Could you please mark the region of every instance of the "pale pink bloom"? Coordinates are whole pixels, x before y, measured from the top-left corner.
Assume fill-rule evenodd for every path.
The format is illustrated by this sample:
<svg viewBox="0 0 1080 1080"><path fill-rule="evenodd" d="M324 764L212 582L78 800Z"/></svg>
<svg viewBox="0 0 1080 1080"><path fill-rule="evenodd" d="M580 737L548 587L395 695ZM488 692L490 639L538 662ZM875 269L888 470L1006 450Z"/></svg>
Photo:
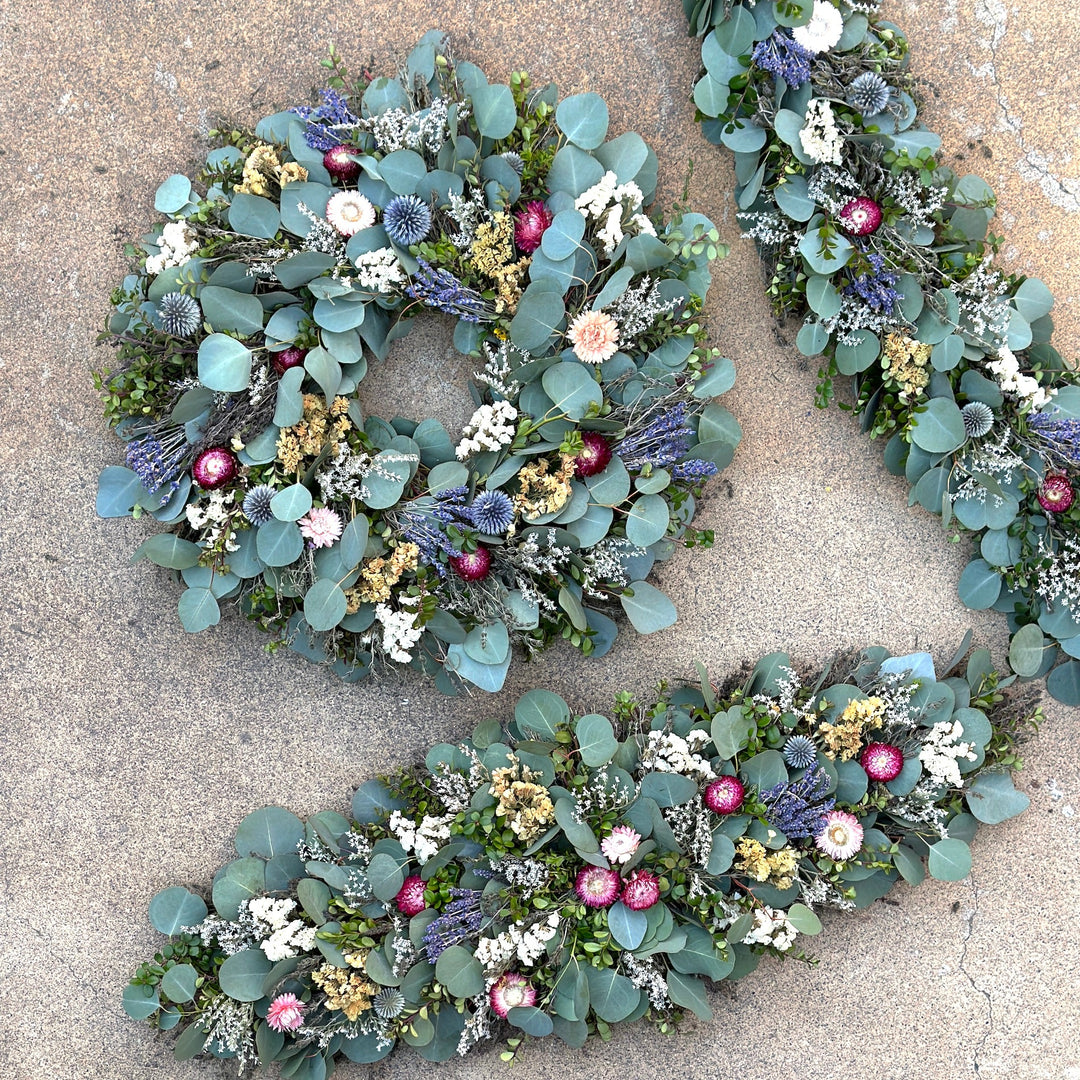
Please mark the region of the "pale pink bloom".
<svg viewBox="0 0 1080 1080"><path fill-rule="evenodd" d="M300 1027L303 1021L304 1006L294 994L285 994L277 997L270 1004L267 1014L267 1022L270 1027L279 1032L294 1031Z"/></svg>
<svg viewBox="0 0 1080 1080"><path fill-rule="evenodd" d="M500 1018L506 1018L511 1008L531 1006L535 1004L537 996L536 991L522 975L514 973L505 973L491 987L489 993L489 1002L492 1009Z"/></svg>
<svg viewBox="0 0 1080 1080"><path fill-rule="evenodd" d="M342 191L335 194L329 199L326 209L326 219L341 235L350 236L374 224L376 216L375 207L366 197L355 191Z"/></svg>
<svg viewBox="0 0 1080 1080"><path fill-rule="evenodd" d="M342 535L343 525L340 517L335 511L325 508L314 508L298 521L302 536L310 541L310 545L315 548L330 547Z"/></svg>
<svg viewBox="0 0 1080 1080"><path fill-rule="evenodd" d="M841 811L832 811L827 814L825 824L822 830L815 838L815 844L823 852L838 861L844 861L854 856L862 847L864 831L857 818L852 814Z"/></svg>
<svg viewBox="0 0 1080 1080"><path fill-rule="evenodd" d="M570 326L567 335L576 356L584 363L599 364L611 358L618 349L618 327L616 321L608 314L597 311L586 311L577 316Z"/></svg>
<svg viewBox="0 0 1080 1080"><path fill-rule="evenodd" d="M642 838L640 834L628 826L619 825L614 828L611 835L605 838L601 844L601 849L605 857L613 863L619 864L628 862L637 850Z"/></svg>

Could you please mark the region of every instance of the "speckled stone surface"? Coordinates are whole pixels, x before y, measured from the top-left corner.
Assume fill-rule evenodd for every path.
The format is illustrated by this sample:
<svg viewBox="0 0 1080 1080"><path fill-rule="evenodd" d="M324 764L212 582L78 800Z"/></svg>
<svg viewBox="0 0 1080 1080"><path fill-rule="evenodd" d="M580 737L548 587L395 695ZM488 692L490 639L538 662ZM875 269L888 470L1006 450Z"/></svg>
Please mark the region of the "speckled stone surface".
<svg viewBox="0 0 1080 1080"><path fill-rule="evenodd" d="M776 648L812 664L847 646L927 647L943 660L968 626L1002 658L1007 634L996 616L963 610L954 588L966 556L927 514L907 508L907 493L845 413L812 408L815 374L768 315L751 246L735 238L729 162L699 138L687 94L699 63L677 0L621 0L594 13L556 0L245 4L230 0L80 0L63 6L0 0L0 523L0 670L4 678L0 922L0 1070L8 1080L188 1078L231 1075L226 1064L173 1062L169 1041L122 1017L118 996L134 965L160 943L144 917L148 898L167 884L207 885L240 818L271 800L303 813L346 805L352 784L509 710L518 692L544 684L585 709L602 709L620 687L643 692L661 676L681 674L695 655L719 674ZM717 531L714 550L677 555L660 575L681 606L680 623L652 639L625 638L607 659L589 664L560 649L519 670L503 695L445 701L415 678L349 688L298 659L265 657L262 637L234 617L202 637L185 636L174 618L176 592L163 571L126 561L144 532L136 522L96 519L92 503L98 470L120 458L91 388L90 370L108 359L93 343L124 265L122 243L149 225L156 184L199 158L206 130L220 121L250 122L277 107L307 100L330 41L348 58L386 71L432 25L453 32L456 52L500 78L521 67L569 92L595 90L610 103L613 133L636 129L659 151L662 204L680 195L691 158L690 198L734 243L709 303L715 341L737 361L740 381L726 400L746 432L740 452L702 507L700 523ZM1075 713L1053 704L1018 782L1033 801L1023 818L979 834L968 880L899 888L864 914L828 917L814 967L771 963L713 1000L717 1017L665 1042L641 1025L578 1053L554 1043L530 1047L513 1069L524 1080L554 1076L861 1080L1080 1079L1077 1037L1080 917L1080 760ZM892 0L884 12L911 32L915 69L932 83L926 116L951 151L998 188L1008 266L1045 277L1062 301L1061 350L1077 352L1077 105L1062 74L1076 64L1076 37L1067 4ZM375 1067L343 1066L344 1080L429 1077L430 1066L405 1052ZM393 362L419 369L449 355L449 336L434 323ZM441 1067L445 1078L497 1076L503 1067L490 1055Z"/></svg>

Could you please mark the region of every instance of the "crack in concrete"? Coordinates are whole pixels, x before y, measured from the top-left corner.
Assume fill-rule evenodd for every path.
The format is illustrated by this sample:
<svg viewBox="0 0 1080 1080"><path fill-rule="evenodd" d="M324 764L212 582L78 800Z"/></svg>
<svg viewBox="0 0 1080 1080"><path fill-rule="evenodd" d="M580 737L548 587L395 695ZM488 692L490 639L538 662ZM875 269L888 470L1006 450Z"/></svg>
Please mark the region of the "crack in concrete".
<svg viewBox="0 0 1080 1080"><path fill-rule="evenodd" d="M980 987L965 966L969 943L973 935L974 922L978 912L979 890L973 874L970 875L973 903L972 909L964 914L968 930L962 941L962 948L957 968L966 978L974 991L985 999L987 1006L987 1016L984 1033L972 1056L973 1074L977 1076L981 1071L980 1058L994 1029L994 1009L993 1000L990 993Z"/></svg>

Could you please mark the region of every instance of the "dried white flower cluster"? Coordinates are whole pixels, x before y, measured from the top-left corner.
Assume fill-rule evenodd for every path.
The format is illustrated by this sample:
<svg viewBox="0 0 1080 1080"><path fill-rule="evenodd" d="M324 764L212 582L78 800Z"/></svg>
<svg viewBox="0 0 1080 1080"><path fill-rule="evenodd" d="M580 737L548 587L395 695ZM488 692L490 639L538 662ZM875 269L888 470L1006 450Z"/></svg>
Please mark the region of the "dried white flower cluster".
<svg viewBox="0 0 1080 1080"><path fill-rule="evenodd" d="M807 108L804 127L798 133L804 151L816 164L841 164L843 140L837 128L830 103L826 99L816 98L811 100Z"/></svg>
<svg viewBox="0 0 1080 1080"><path fill-rule="evenodd" d="M356 280L361 289L377 293L384 293L392 291L393 287L406 284L406 276L395 252L389 247L385 247L359 255L355 261L357 273Z"/></svg>
<svg viewBox="0 0 1080 1080"><path fill-rule="evenodd" d="M963 787L963 780L959 768L958 759L973 761L978 759L970 743L959 741L963 735L963 728L960 721L938 721L925 736L919 755L919 760L934 779L957 788Z"/></svg>
<svg viewBox="0 0 1080 1080"><path fill-rule="evenodd" d="M527 925L524 920L518 920L495 938L480 937L474 955L482 965L486 974L504 970L515 958L520 965L527 967L534 965L545 953L547 943L556 935L560 920L557 912L552 912L546 919Z"/></svg>
<svg viewBox="0 0 1080 1080"><path fill-rule="evenodd" d="M606 765L590 774L586 783L575 792L575 807L572 817L581 824L603 817L609 811L620 811L630 805L637 796L637 787L629 785L619 775L611 773Z"/></svg>
<svg viewBox="0 0 1080 1080"><path fill-rule="evenodd" d="M407 463L411 465L418 460L416 455L397 453L391 454L384 452L377 460L364 453L354 453L345 441L337 445L334 455L316 475L324 503L341 502L352 500L365 502L371 493L365 482L367 477L374 475L390 480L400 479L384 467L384 463Z"/></svg>
<svg viewBox="0 0 1080 1080"><path fill-rule="evenodd" d="M798 932L784 911L765 905L754 910L754 926L743 939L742 943L749 945L761 945L773 948L780 952L788 951L795 941Z"/></svg>
<svg viewBox="0 0 1080 1080"><path fill-rule="evenodd" d="M511 443L516 433L517 409L507 401L498 401L491 405L485 404L475 411L469 422L463 430L463 437L456 448L456 455L459 460L464 460L473 454L489 450L496 450Z"/></svg>
<svg viewBox="0 0 1080 1080"><path fill-rule="evenodd" d="M642 755L641 768L647 770L678 773L700 782L715 779L715 773L708 760L697 752L710 742L711 737L708 731L699 728L689 730L685 739L672 732L650 731Z"/></svg>
<svg viewBox="0 0 1080 1080"><path fill-rule="evenodd" d="M644 550L623 537L608 537L596 544L583 558L583 575L582 588L585 595L597 598L606 598L608 594L602 586L626 587L630 582L630 577L626 569L626 559L640 556L645 554Z"/></svg>
<svg viewBox="0 0 1080 1080"><path fill-rule="evenodd" d="M815 55L828 51L838 44L844 31L844 21L840 10L828 0L814 0L813 13L808 24L792 29L792 36L797 44Z"/></svg>
<svg viewBox="0 0 1080 1080"><path fill-rule="evenodd" d="M197 234L186 222L173 222L166 223L157 242L159 254L147 257L145 266L146 272L151 275L158 275L166 268L183 266L188 262L199 246Z"/></svg>
<svg viewBox="0 0 1080 1080"><path fill-rule="evenodd" d="M518 896L524 901L530 900L533 894L544 887L550 879L550 872L544 864L534 859L514 856L504 856L499 859L490 859L490 866L495 873L504 878Z"/></svg>
<svg viewBox="0 0 1080 1080"><path fill-rule="evenodd" d="M383 630L382 648L391 659L400 663L408 663L412 658L411 648L420 640L424 629L415 625L417 612L404 609L396 612L386 603L378 603L375 609L375 618ZM403 606L417 602L418 598L403 596L398 599Z"/></svg>
<svg viewBox="0 0 1080 1080"><path fill-rule="evenodd" d="M521 384L511 377L516 365L512 363L511 357L516 355L519 364L529 358L522 354L508 341L502 341L497 349L493 349L491 345L485 342L483 348L486 359L483 369L474 373L475 380L486 385L499 394L507 398L515 396L521 389Z"/></svg>
<svg viewBox="0 0 1080 1080"><path fill-rule="evenodd" d="M389 110L369 119L362 120L360 126L370 131L379 150L386 154L402 148L437 154L448 138L447 118L451 103L447 98L435 97L429 107L416 113L410 113L401 108ZM460 101L457 105L457 117L460 122L469 116L469 107Z"/></svg>
<svg viewBox="0 0 1080 1080"><path fill-rule="evenodd" d="M305 925L302 920L290 917L296 908L296 901L289 899L280 899L265 896L253 898L248 902L247 909L253 921L255 933L263 938L260 942L260 947L270 961L275 962L314 950L316 946L316 928Z"/></svg>
<svg viewBox="0 0 1080 1080"><path fill-rule="evenodd" d="M457 813L465 810L469 807L472 797L484 781L485 770L477 758L472 766L468 775L453 769L445 762L439 762L431 780L431 787L449 813Z"/></svg>
<svg viewBox="0 0 1080 1080"><path fill-rule="evenodd" d="M203 530L199 542L206 547L214 547L224 538L224 552L235 552L239 549L235 531L230 527L232 515L235 511L234 501L235 491L228 491L215 490L210 492L207 499L187 504L185 511L188 522L193 529Z"/></svg>
<svg viewBox="0 0 1080 1080"><path fill-rule="evenodd" d="M651 957L639 959L629 950L623 952L621 959L623 971L636 988L645 990L652 1008L660 1012L669 1010L674 1006L668 995L668 985L661 966Z"/></svg>
<svg viewBox="0 0 1080 1080"><path fill-rule="evenodd" d="M454 819L454 815L438 816L425 815L419 823L405 817L399 810L394 810L388 819L387 826L397 839L406 853L414 852L419 865L425 865L450 838L450 825Z"/></svg>
<svg viewBox="0 0 1080 1080"><path fill-rule="evenodd" d="M682 805L662 810L662 815L669 826L681 849L690 855L696 865L707 866L713 847L713 827L716 820L704 806L700 796L695 796L692 800Z"/></svg>
<svg viewBox="0 0 1080 1080"><path fill-rule="evenodd" d="M459 231L449 236L450 242L462 252L467 253L471 248L476 232L480 225L491 223L494 217L486 204L486 196L483 188L478 187L472 190L468 199L450 191L450 206L447 213L457 226Z"/></svg>
<svg viewBox="0 0 1080 1080"><path fill-rule="evenodd" d="M618 323L620 348L626 351L640 335L644 334L661 315L673 311L680 301L674 297L665 301L660 292L660 282L646 274L636 287L629 288L612 304L605 309Z"/></svg>
<svg viewBox="0 0 1080 1080"><path fill-rule="evenodd" d="M618 185L616 173L608 170L599 182L579 196L575 202L575 208L600 225L596 236L603 245L604 256L609 258L623 238L627 229L637 234L656 236L655 226L647 216L639 212L643 202L643 192L633 181Z"/></svg>
<svg viewBox="0 0 1080 1080"><path fill-rule="evenodd" d="M1046 545L1042 537L1039 542L1039 553L1049 561L1039 572L1034 590L1047 602L1060 605L1074 612L1080 610L1080 540L1075 535L1065 539L1060 549L1056 553Z"/></svg>
<svg viewBox="0 0 1080 1080"><path fill-rule="evenodd" d="M1003 393L1015 394L1020 400L1020 407L1030 406L1034 410L1040 409L1050 401L1055 394L1055 390L1042 387L1034 377L1021 373L1018 359L1007 346L1002 346L998 353L998 360L987 362L987 368L995 377Z"/></svg>
<svg viewBox="0 0 1080 1080"><path fill-rule="evenodd" d="M221 1054L235 1054L239 1075L243 1075L247 1068L258 1063L258 1054L253 1036L254 1004L237 1001L222 993L215 996L204 1014L196 1020L194 1026L207 1034L203 1048Z"/></svg>

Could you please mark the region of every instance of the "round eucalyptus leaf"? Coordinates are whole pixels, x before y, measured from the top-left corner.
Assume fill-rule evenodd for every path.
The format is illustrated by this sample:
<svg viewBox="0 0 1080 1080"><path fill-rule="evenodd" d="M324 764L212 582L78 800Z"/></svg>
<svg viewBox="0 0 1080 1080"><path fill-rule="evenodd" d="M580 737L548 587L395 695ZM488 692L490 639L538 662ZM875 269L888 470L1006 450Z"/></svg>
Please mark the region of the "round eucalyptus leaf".
<svg viewBox="0 0 1080 1080"><path fill-rule="evenodd" d="M618 744L611 721L599 714L588 714L577 719L574 730L582 762L591 768L597 768L610 762L618 749ZM637 946L626 946L633 949Z"/></svg>
<svg viewBox="0 0 1080 1080"><path fill-rule="evenodd" d="M930 453L947 453L956 449L963 445L967 438L960 408L954 401L943 398L933 398L916 411L911 428L911 437L916 446Z"/></svg>
<svg viewBox="0 0 1080 1080"><path fill-rule="evenodd" d="M198 349L198 379L208 389L221 392L238 392L248 388L250 380L252 352L236 339L220 333L212 333L202 340Z"/></svg>
<svg viewBox="0 0 1080 1080"><path fill-rule="evenodd" d="M998 572L981 558L975 558L968 563L961 575L958 587L960 597L965 606L973 610L984 610L993 606L1001 591L1002 580Z"/></svg>
<svg viewBox="0 0 1080 1080"><path fill-rule="evenodd" d="M437 980L444 985L453 996L463 998L472 997L482 992L484 988L483 968L470 949L459 945L452 945L441 953L436 963L435 974Z"/></svg>
<svg viewBox="0 0 1080 1080"><path fill-rule="evenodd" d="M210 588L195 587L187 589L180 597L177 604L178 615L185 630L190 633L198 633L212 626L217 625L220 620L220 608L213 592Z"/></svg>
<svg viewBox="0 0 1080 1080"><path fill-rule="evenodd" d="M274 965L261 949L246 949L226 957L218 973L218 978L222 991L234 1000L242 1002L255 1002L264 997L263 988L265 978Z"/></svg>
<svg viewBox="0 0 1080 1080"><path fill-rule="evenodd" d="M161 1002L157 990L151 986L135 984L129 984L124 989L122 996L122 1006L125 1013L130 1017L136 1020L146 1020L153 1016L161 1009Z"/></svg>
<svg viewBox="0 0 1080 1080"><path fill-rule="evenodd" d="M320 578L311 587L305 595L303 607L304 617L310 627L316 631L328 631L339 625L347 612L348 601L343 591L338 583L328 578Z"/></svg>
<svg viewBox="0 0 1080 1080"><path fill-rule="evenodd" d="M161 980L161 991L171 1002L182 1003L190 1001L194 998L199 974L194 967L188 964L179 964L166 971Z"/></svg>
<svg viewBox="0 0 1080 1080"><path fill-rule="evenodd" d="M673 625L677 619L677 612L671 600L657 588L643 581L633 581L629 589L620 594L620 603L635 630L642 634L653 633Z"/></svg>
<svg viewBox="0 0 1080 1080"><path fill-rule="evenodd" d="M180 886L174 886L157 893L150 903L148 916L152 926L161 933L170 936L180 933L185 928L197 925L204 920L208 912L207 906L201 897Z"/></svg>
<svg viewBox="0 0 1080 1080"><path fill-rule="evenodd" d="M971 872L972 860L970 847L961 840L948 838L930 845L927 864L930 875L937 880L950 881L960 881Z"/></svg>
<svg viewBox="0 0 1080 1080"><path fill-rule="evenodd" d="M273 515L278 521L294 522L300 519L312 508L313 502L311 493L304 485L298 483L285 488L275 493L270 502L270 508Z"/></svg>
<svg viewBox="0 0 1080 1080"><path fill-rule="evenodd" d="M556 122L569 142L585 150L593 150L600 146L606 135L608 127L608 108L606 102L596 93L583 93L563 99L556 108Z"/></svg>

